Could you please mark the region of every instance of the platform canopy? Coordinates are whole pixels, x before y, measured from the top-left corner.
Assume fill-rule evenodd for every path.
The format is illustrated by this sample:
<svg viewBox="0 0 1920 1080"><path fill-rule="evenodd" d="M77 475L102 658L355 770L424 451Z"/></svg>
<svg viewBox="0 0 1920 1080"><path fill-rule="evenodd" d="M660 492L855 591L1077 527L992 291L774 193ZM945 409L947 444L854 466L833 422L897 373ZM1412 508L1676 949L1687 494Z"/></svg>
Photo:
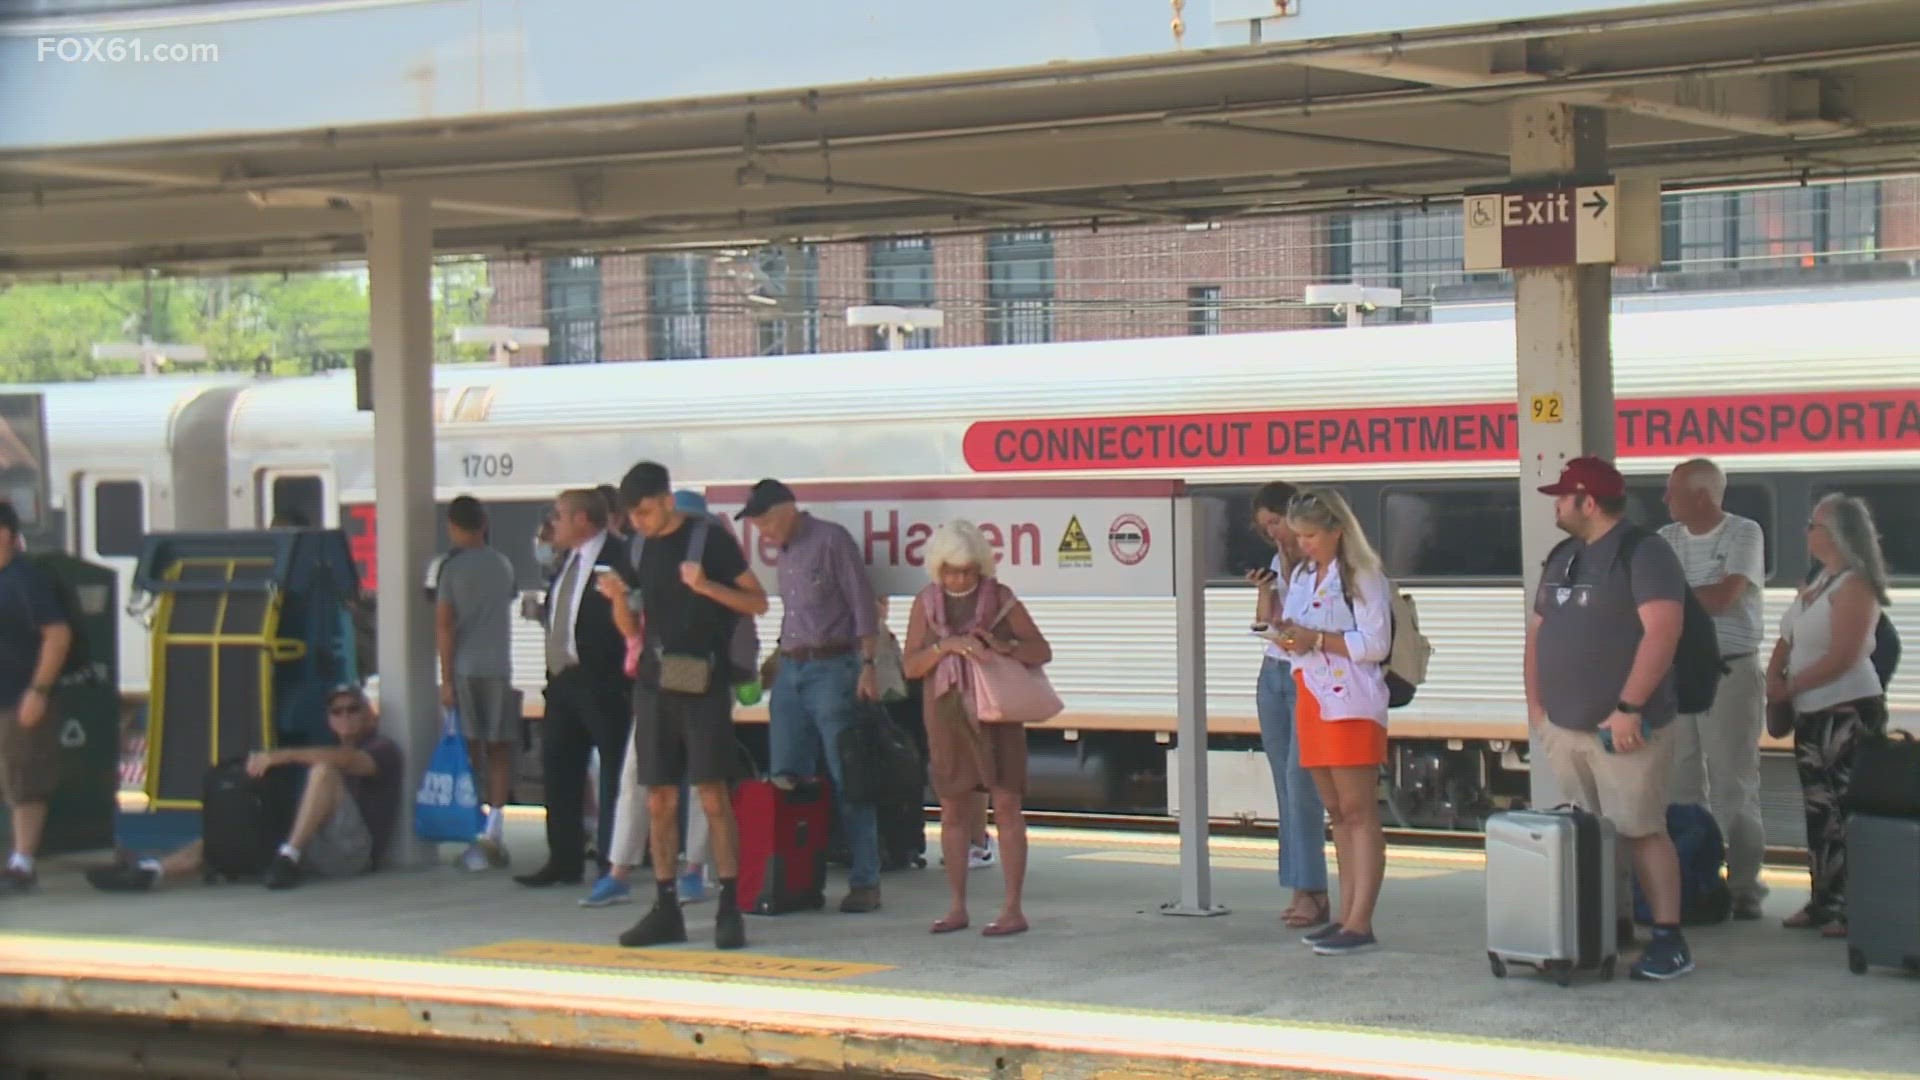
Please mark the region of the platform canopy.
<svg viewBox="0 0 1920 1080"><path fill-rule="evenodd" d="M0 275L176 268L299 267L364 257L361 201L370 193L418 193L431 199L437 252L533 254L1082 223L1201 222L1243 215L1446 199L1508 178L1509 103L1533 96L1607 108L1611 171L1645 170L1667 184L1791 181L1916 170L1920 156L1920 5L1907 0L1722 0L1712 3L1642 4L1608 12L1316 40L1212 47L915 78L888 78L551 111L491 112L362 125L95 143L0 138Z"/></svg>

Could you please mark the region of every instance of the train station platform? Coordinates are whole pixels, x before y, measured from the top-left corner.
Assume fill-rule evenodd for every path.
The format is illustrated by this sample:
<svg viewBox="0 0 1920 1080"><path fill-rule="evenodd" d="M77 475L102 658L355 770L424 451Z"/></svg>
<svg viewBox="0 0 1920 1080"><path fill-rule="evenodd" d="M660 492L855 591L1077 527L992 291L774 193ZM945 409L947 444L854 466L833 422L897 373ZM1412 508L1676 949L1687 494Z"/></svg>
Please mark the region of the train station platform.
<svg viewBox="0 0 1920 1080"><path fill-rule="evenodd" d="M884 909L868 916L810 913L748 920L748 951L711 951L711 903L689 907L689 946L625 951L613 943L642 908L580 909L581 889L525 890L500 872L403 871L272 895L255 885L172 884L149 896L100 895L84 883L77 860L49 860L40 891L0 907L0 1012L33 1015L40 1023L0 1023L0 1059L23 1061L39 1032L134 1018L452 1047L539 1048L552 1061L617 1054L636 1063L726 1066L763 1076L958 1077L1608 1077L1630 1067L1637 1078L1920 1076L1913 1025L1920 984L1894 973L1849 974L1840 944L1778 926L1805 899L1803 871L1771 870L1767 920L1692 930L1699 971L1675 984L1581 982L1566 990L1531 974L1495 980L1484 956L1484 875L1478 851L1395 847L1378 922L1383 948L1351 958L1317 958L1280 924L1272 841L1215 839L1216 898L1233 912L1212 919L1167 918L1157 908L1176 893L1175 839L1151 834L1036 830L1030 878L1030 934L1004 939L927 933L946 900L939 866L886 875ZM992 916L1001 892L995 868L971 874L976 929ZM543 851L536 821L520 817L509 832L512 849L528 870Z"/></svg>

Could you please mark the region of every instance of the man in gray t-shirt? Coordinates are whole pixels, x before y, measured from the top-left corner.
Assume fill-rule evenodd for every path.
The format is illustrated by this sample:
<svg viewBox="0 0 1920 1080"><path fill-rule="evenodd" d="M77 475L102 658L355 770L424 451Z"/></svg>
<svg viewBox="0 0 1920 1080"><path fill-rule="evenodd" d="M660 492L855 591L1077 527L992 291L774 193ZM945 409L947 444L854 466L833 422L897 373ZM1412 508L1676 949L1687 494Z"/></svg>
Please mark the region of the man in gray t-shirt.
<svg viewBox="0 0 1920 1080"><path fill-rule="evenodd" d="M476 499L461 495L449 505L448 526L452 547L432 565L426 587L435 605L442 706L457 709L472 757L476 779L482 778L489 815L481 835L461 859L461 866L475 870L508 865L503 839L504 805L510 800L514 757L520 737L521 701L512 684L510 636L517 584L514 566L505 555L487 545L485 511Z"/></svg>
<svg viewBox="0 0 1920 1080"><path fill-rule="evenodd" d="M1626 499L1625 478L1607 461L1585 456L1567 463L1558 482L1539 489L1555 498L1555 523L1570 536L1547 559L1527 632L1524 667L1533 759L1551 770L1567 801L1614 822L1655 919L1653 940L1631 970L1635 979L1668 980L1691 972L1694 962L1679 929L1681 893L1678 857L1665 825L1672 750L1671 723L1678 709L1671 669L1683 622L1686 581L1676 555L1664 541L1623 521ZM1631 539L1632 553L1623 552L1622 541Z"/></svg>

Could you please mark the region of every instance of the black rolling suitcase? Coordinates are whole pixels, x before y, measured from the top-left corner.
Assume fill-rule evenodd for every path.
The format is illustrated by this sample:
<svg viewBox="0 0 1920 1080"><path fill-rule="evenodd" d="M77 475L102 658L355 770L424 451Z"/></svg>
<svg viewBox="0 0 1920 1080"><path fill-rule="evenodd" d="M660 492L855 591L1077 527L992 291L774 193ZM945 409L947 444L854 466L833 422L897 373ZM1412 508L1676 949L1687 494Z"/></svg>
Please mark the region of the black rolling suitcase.
<svg viewBox="0 0 1920 1080"><path fill-rule="evenodd" d="M236 880L262 875L290 831L298 804L300 770L281 766L258 778L247 776L245 758L236 758L211 767L203 780L202 829L206 878Z"/></svg>
<svg viewBox="0 0 1920 1080"><path fill-rule="evenodd" d="M917 800L911 803L877 808L878 828L881 853L881 871L886 872L907 869L917 869L926 867L926 819L924 806Z"/></svg>

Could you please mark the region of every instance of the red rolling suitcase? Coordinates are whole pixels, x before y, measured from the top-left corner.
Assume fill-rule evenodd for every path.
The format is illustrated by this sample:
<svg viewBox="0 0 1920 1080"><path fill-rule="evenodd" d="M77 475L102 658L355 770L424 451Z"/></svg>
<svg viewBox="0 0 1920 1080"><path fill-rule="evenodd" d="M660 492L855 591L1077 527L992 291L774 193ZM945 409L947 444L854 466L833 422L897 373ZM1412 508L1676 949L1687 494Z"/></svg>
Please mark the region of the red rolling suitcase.
<svg viewBox="0 0 1920 1080"><path fill-rule="evenodd" d="M830 820L830 789L825 779L800 780L792 790L784 790L768 780L745 780L734 784L733 804L740 842L740 870L737 893L738 907L747 914L771 915L822 908L825 903L825 879Z"/></svg>

